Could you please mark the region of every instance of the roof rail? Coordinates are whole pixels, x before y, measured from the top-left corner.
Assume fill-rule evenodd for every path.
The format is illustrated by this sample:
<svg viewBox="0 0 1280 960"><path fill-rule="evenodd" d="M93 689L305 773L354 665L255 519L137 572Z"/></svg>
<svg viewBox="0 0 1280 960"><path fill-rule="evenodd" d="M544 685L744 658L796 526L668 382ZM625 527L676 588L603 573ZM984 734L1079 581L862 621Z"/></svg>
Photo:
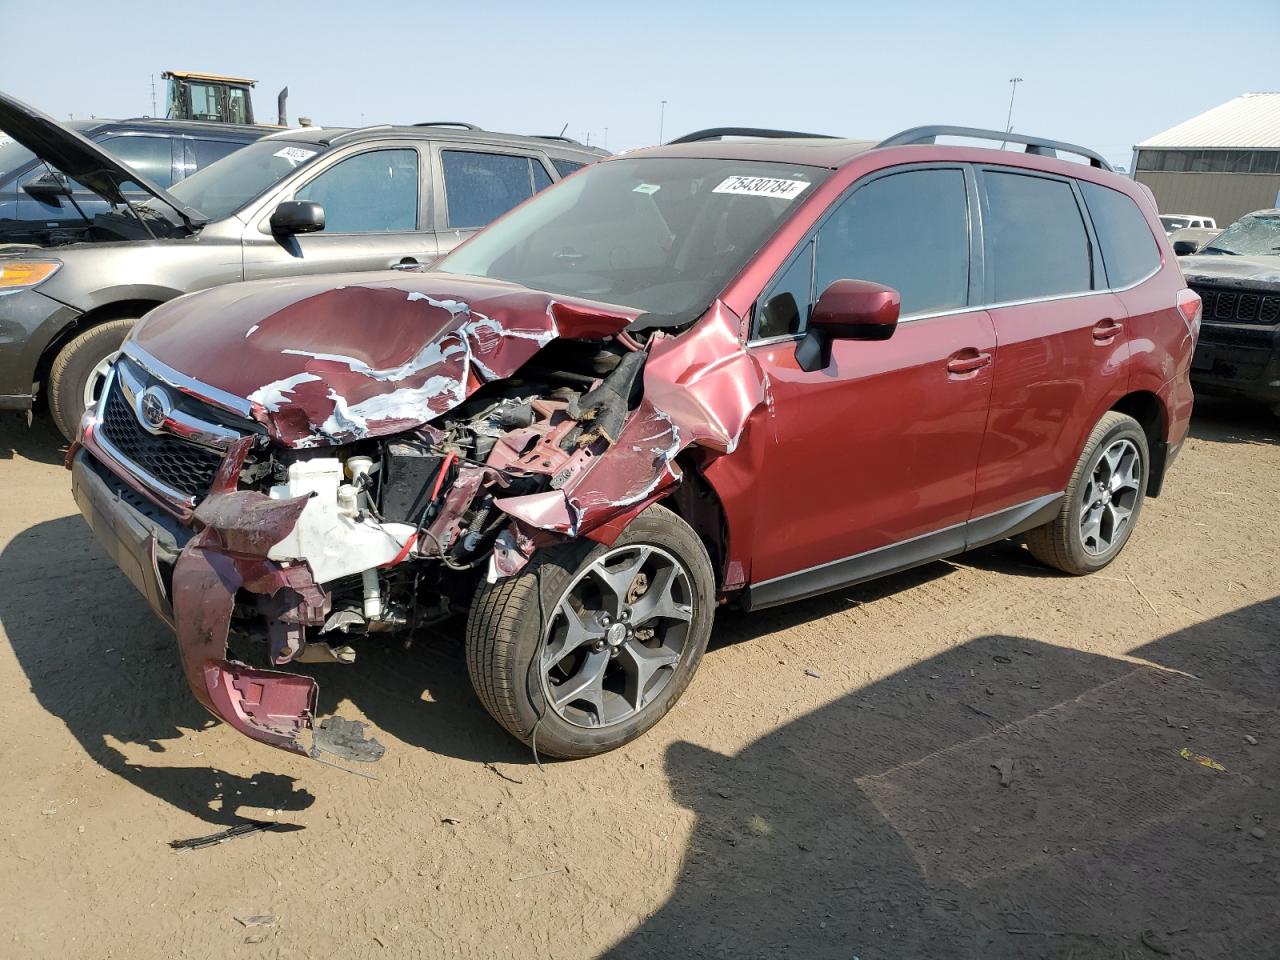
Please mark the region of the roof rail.
<svg viewBox="0 0 1280 960"><path fill-rule="evenodd" d="M483 132L481 127L471 123L459 121L428 121L411 124L416 127L453 127L473 131L478 131Z"/></svg>
<svg viewBox="0 0 1280 960"><path fill-rule="evenodd" d="M582 146L581 142L572 138L562 135L538 134L533 134L532 136L537 139L548 140L565 143Z"/></svg>
<svg viewBox="0 0 1280 960"><path fill-rule="evenodd" d="M767 138L804 138L837 139L831 135L762 128L740 127L719 127L697 131L669 141L668 144L680 144L700 142L732 136Z"/></svg>
<svg viewBox="0 0 1280 960"><path fill-rule="evenodd" d="M929 144L934 144L938 136L946 136L1026 144L1026 153L1047 156L1056 156L1058 152L1071 153L1087 159L1091 166L1109 171L1113 168L1100 154L1085 147L1073 144L1009 132L959 126L939 125L927 125L904 130L878 143L877 148L884 147Z"/></svg>

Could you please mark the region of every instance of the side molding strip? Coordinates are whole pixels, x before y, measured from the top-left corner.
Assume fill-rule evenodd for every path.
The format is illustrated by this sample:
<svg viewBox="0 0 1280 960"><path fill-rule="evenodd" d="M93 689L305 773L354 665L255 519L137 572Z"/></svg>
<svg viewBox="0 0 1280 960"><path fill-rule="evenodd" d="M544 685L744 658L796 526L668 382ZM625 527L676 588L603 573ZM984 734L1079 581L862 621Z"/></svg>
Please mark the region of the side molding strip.
<svg viewBox="0 0 1280 960"><path fill-rule="evenodd" d="M805 598L905 570L1024 532L1051 520L1060 508L1064 492L1038 498L982 517L910 539L749 586L746 591L745 606L749 611Z"/></svg>

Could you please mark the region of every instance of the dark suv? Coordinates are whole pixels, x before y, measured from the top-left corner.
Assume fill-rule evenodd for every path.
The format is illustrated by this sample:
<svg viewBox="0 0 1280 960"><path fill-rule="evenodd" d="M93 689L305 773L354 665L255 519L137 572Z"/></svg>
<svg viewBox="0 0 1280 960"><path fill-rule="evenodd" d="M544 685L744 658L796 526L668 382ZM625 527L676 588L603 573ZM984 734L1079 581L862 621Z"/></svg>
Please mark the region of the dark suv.
<svg viewBox="0 0 1280 960"><path fill-rule="evenodd" d="M70 440L84 408L98 395L106 365L138 318L157 305L195 290L235 281L347 270L415 269L445 253L488 222L570 172L601 157L604 153L561 138L519 136L488 132L464 123L349 129L311 127L278 131L165 189L79 135L29 107L0 94L0 127L116 206L113 212L96 216L85 241L46 249L0 245L0 409L30 409L42 393L59 428ZM152 199L140 205L130 199L129 186L140 186Z"/></svg>
<svg viewBox="0 0 1280 960"><path fill-rule="evenodd" d="M1200 393L1232 396L1263 404L1280 417L1280 208L1255 211L1239 219L1190 256L1182 257L1179 262L1189 285L1203 300L1203 333L1193 359L1192 382Z"/></svg>
<svg viewBox="0 0 1280 960"><path fill-rule="evenodd" d="M0 243L26 243L56 245L84 239L96 214L109 212L110 204L95 192L48 165L23 145L0 131ZM156 184L166 188L278 128L193 121L175 121L142 118L126 120L69 121L68 126ZM151 196L132 183L124 189L129 198L141 204Z"/></svg>
<svg viewBox="0 0 1280 960"><path fill-rule="evenodd" d="M483 705L513 735L556 757L584 756L622 745L655 723L686 689L705 649L718 603L754 610L876 577L1022 533L1036 558L1071 575L1098 571L1118 555L1187 435L1200 299L1185 287L1147 191L1083 148L1020 136L952 128L918 128L879 143L809 137L728 141L704 134L597 163L507 215L424 274L357 274L221 287L155 309L127 340L69 461L82 514L157 612L174 625L189 687L204 706L252 738L290 750L372 759L382 751L338 718L315 721L316 681L281 669L292 661L350 663L363 644L401 642L455 611L469 609L465 657ZM935 144L940 134L1029 143L1026 153Z"/></svg>

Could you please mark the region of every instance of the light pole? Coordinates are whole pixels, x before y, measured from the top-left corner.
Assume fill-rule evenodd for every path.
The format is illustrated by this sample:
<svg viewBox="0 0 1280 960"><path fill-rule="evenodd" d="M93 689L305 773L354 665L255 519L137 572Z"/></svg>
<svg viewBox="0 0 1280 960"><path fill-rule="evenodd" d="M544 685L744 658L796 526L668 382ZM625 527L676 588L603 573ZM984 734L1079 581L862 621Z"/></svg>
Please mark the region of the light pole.
<svg viewBox="0 0 1280 960"><path fill-rule="evenodd" d="M1012 132L1012 114L1017 84L1024 81L1022 77L1012 77L1009 81L1011 85L1011 93L1006 126L1006 133Z"/></svg>
<svg viewBox="0 0 1280 960"><path fill-rule="evenodd" d="M660 101L660 119L658 144L663 144L665 113L665 107L668 101L664 99Z"/></svg>

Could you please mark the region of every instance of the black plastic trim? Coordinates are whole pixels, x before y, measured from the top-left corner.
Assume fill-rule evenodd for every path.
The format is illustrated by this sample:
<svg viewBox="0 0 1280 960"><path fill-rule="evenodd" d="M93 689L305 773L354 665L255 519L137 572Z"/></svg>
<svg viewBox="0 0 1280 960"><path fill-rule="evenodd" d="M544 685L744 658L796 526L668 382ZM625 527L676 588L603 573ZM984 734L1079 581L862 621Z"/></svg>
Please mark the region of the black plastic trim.
<svg viewBox="0 0 1280 960"><path fill-rule="evenodd" d="M900 572L1024 532L1051 520L1060 508L1064 493L1056 493L1034 499L994 513L924 535L749 586L745 592L744 607L750 611L806 598L880 577Z"/></svg>
<svg viewBox="0 0 1280 960"><path fill-rule="evenodd" d="M667 145L701 142L732 136L766 138L770 139L787 138L840 139L832 135L794 131L747 127L717 127L697 131L669 141Z"/></svg>

